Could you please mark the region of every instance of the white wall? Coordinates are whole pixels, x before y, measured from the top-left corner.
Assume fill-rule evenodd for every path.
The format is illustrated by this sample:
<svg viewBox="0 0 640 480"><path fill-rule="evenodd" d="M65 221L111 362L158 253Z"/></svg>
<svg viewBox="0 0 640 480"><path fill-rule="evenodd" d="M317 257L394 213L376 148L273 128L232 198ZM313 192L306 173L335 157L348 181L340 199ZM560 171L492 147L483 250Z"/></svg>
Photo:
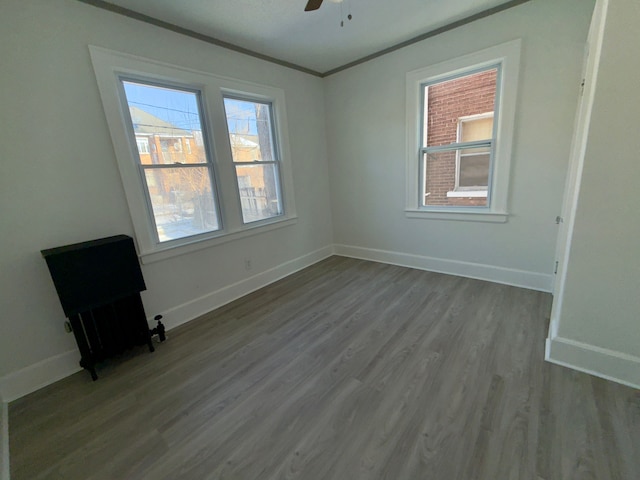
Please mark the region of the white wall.
<svg viewBox="0 0 640 480"><path fill-rule="evenodd" d="M8 404L4 402L0 396L0 480L9 480L10 476L9 459L9 444L8 411Z"/></svg>
<svg viewBox="0 0 640 480"><path fill-rule="evenodd" d="M559 212L577 97L582 51L594 0L536 0L380 58L323 80L232 52L70 0L4 0L0 17L0 63L3 69L0 78L0 226L0 392L7 401L42 384L49 383L77 368L78 353L72 336L63 332L64 315L39 250L117 233L134 234L87 49L90 44L285 89L298 219L298 224L142 267L149 290L142 295L148 316L164 312L173 325L328 254L332 240L341 245L337 251L543 289L550 289L556 231L554 219ZM405 111L405 72L493 45L521 37L523 45L508 224L493 224L410 219L404 217ZM247 273L243 268L246 252L252 252L253 270Z"/></svg>
<svg viewBox="0 0 640 480"><path fill-rule="evenodd" d="M640 110L640 66L638 26L640 22L640 4L635 0L609 0L589 133L586 148L562 304L557 325L557 335L550 339L548 355L550 360L617 380L640 388L640 218L635 197L640 179L640 137L635 120Z"/></svg>
<svg viewBox="0 0 640 480"><path fill-rule="evenodd" d="M40 249L121 233L134 234L87 47L91 44L231 77L277 87L285 90L298 224L142 267L148 289L142 296L148 316L169 311L169 324L176 324L219 303L317 259L330 251L332 232L328 194L328 169L326 157L323 84L321 79L229 51L71 0L3 0L0 17L0 106L0 226L0 392L4 384L6 401L39 383L47 383L77 368L79 358L73 337L62 330L65 319ZM252 272L244 271L244 256L252 255ZM262 273L246 282L221 292L224 288ZM190 303L213 292L219 293Z"/></svg>
<svg viewBox="0 0 640 480"><path fill-rule="evenodd" d="M427 40L330 77L326 81L327 127L335 242L338 250L365 257L505 282L550 291L553 271L557 228L553 220L559 213L568 161L573 123L577 102L584 46L594 1L574 0L535 0ZM439 220L409 219L405 217L405 73L515 39L523 38L522 57L509 200L510 217L506 224L496 224Z"/></svg>

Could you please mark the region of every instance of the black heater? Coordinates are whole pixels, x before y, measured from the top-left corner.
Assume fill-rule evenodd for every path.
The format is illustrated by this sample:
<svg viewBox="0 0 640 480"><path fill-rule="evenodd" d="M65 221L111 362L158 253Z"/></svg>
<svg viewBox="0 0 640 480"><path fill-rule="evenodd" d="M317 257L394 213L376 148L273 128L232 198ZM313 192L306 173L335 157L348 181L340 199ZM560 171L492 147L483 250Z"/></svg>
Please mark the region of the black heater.
<svg viewBox="0 0 640 480"><path fill-rule="evenodd" d="M151 353L154 349L140 294L146 288L132 238L124 234L45 250L41 252L46 261L65 314L69 318L81 355L80 366L88 370L93 380L97 379L95 364L135 346L147 344Z"/></svg>

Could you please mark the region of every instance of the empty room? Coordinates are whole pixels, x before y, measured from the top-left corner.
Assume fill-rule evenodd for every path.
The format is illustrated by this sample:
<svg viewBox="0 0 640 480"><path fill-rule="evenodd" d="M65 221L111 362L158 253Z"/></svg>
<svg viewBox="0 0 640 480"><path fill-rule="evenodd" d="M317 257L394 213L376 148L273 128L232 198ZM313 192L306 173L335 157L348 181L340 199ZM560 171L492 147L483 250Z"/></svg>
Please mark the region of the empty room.
<svg viewBox="0 0 640 480"><path fill-rule="evenodd" d="M640 140L634 120L640 108L639 2L632 0L4 0L0 1L0 313L0 480L148 479L638 480L640 469L640 218L631 199L640 178Z"/></svg>

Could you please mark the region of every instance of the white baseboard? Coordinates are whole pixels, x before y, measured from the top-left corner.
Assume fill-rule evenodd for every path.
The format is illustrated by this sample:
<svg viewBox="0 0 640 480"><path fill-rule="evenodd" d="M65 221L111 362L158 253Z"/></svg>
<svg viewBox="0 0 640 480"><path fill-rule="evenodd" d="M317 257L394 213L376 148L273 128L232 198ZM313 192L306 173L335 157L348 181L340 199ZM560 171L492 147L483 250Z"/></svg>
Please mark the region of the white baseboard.
<svg viewBox="0 0 640 480"><path fill-rule="evenodd" d="M545 360L555 364L570 368L635 388L640 390L640 358L623 353L560 337L546 339Z"/></svg>
<svg viewBox="0 0 640 480"><path fill-rule="evenodd" d="M553 281L552 275L475 263L382 250L335 244L334 253L338 255L430 271L483 280L545 292L551 292Z"/></svg>
<svg viewBox="0 0 640 480"><path fill-rule="evenodd" d="M235 283L163 312L163 323L168 330L172 329L278 280L331 256L333 252L332 246L327 246ZM81 370L79 365L80 355L76 349L54 356L0 378L0 397L6 402L10 402L46 386ZM154 325L153 318L148 319L150 325Z"/></svg>
<svg viewBox="0 0 640 480"><path fill-rule="evenodd" d="M81 370L79 365L80 355L77 350L72 350L46 359L0 378L0 394L5 402L10 402L46 386Z"/></svg>
<svg viewBox="0 0 640 480"><path fill-rule="evenodd" d="M172 308L164 312L162 322L168 330L188 322L198 317L233 301L318 262L332 255L334 250L331 245L291 260L265 271L259 273L253 276Z"/></svg>
<svg viewBox="0 0 640 480"><path fill-rule="evenodd" d="M243 280L217 290L163 312L163 322L169 330L187 322L324 259L334 254L437 272L484 280L548 292L552 284L552 277L548 275L487 265L351 246L343 245L330 245L299 257ZM0 378L0 394L5 402L10 402L72 374L80 370L78 352L73 350L52 357ZM153 326L153 321L149 318L149 323Z"/></svg>
<svg viewBox="0 0 640 480"><path fill-rule="evenodd" d="M6 402L0 397L0 406L1 410L0 425L0 480L10 480L9 436L8 419L8 403Z"/></svg>

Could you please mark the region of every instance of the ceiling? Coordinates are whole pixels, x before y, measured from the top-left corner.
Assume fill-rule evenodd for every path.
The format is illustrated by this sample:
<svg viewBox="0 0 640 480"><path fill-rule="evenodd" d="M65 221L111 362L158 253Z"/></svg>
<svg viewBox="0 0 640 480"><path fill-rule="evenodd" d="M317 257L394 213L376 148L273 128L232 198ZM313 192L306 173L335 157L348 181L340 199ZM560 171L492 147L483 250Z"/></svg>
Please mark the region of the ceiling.
<svg viewBox="0 0 640 480"><path fill-rule="evenodd" d="M495 8L504 8L524 1L504 0L345 0L340 4L325 0L320 9L312 12L304 12L306 0L107 0L85 2L104 7L108 3L209 37L319 73L327 73L365 57L453 23ZM350 22L346 17L350 10L353 18ZM344 20L344 28L339 24Z"/></svg>

